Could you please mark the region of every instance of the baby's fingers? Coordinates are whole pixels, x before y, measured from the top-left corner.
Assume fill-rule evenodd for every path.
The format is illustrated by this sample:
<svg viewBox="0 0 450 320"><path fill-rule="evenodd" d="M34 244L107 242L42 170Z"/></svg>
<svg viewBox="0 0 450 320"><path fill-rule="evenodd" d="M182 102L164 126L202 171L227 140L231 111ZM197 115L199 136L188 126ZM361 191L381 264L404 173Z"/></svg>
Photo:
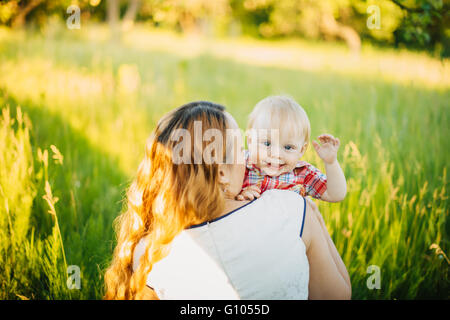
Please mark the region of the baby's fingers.
<svg viewBox="0 0 450 320"><path fill-rule="evenodd" d="M250 190L250 191L253 195L255 198L259 198L260 196L260 192L254 190Z"/></svg>
<svg viewBox="0 0 450 320"><path fill-rule="evenodd" d="M318 136L317 139L322 142L322 141L326 142L327 141L331 138L331 135L327 134L322 134Z"/></svg>
<svg viewBox="0 0 450 320"><path fill-rule="evenodd" d="M332 143L334 147L339 147L340 143L339 139L338 138L334 138L331 140L331 144Z"/></svg>
<svg viewBox="0 0 450 320"><path fill-rule="evenodd" d="M246 190L250 190L255 192L259 194L261 193L261 191L259 187L255 185L252 185L248 187L247 186Z"/></svg>
<svg viewBox="0 0 450 320"><path fill-rule="evenodd" d="M318 138L321 143L333 142L331 143L333 143L335 139L332 135L328 134L323 134L318 137Z"/></svg>
<svg viewBox="0 0 450 320"><path fill-rule="evenodd" d="M241 194L245 199L249 200L253 200L255 198L253 194L250 190L246 190L241 193Z"/></svg>
<svg viewBox="0 0 450 320"><path fill-rule="evenodd" d="M257 192L253 190L246 190L244 193L244 197L248 200L255 200L253 199L258 198L260 197L260 193Z"/></svg>

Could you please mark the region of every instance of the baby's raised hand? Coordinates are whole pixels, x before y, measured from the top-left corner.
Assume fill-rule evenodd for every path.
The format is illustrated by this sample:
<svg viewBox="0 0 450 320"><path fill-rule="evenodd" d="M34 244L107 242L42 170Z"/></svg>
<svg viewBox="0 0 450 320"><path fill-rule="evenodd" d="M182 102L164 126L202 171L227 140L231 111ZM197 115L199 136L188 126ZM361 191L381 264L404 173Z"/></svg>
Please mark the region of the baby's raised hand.
<svg viewBox="0 0 450 320"><path fill-rule="evenodd" d="M255 185L253 185L243 188L238 196L236 196L236 200L242 201L245 200L253 200L260 197L261 192L260 188Z"/></svg>
<svg viewBox="0 0 450 320"><path fill-rule="evenodd" d="M336 138L329 134L323 134L318 136L318 140L322 143L320 144L316 141L312 141L313 146L319 156L325 163L332 164L337 158L337 152L340 146L340 142L338 138Z"/></svg>

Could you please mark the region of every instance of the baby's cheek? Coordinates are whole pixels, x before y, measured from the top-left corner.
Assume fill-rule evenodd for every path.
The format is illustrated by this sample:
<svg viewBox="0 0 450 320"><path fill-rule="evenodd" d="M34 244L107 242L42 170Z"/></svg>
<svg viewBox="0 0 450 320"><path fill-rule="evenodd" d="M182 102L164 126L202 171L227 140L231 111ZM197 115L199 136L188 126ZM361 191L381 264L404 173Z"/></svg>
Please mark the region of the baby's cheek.
<svg viewBox="0 0 450 320"><path fill-rule="evenodd" d="M286 158L288 166L293 169L294 168L295 168L297 163L301 160L300 154L298 153L297 155L297 152L294 156L294 154L289 156Z"/></svg>

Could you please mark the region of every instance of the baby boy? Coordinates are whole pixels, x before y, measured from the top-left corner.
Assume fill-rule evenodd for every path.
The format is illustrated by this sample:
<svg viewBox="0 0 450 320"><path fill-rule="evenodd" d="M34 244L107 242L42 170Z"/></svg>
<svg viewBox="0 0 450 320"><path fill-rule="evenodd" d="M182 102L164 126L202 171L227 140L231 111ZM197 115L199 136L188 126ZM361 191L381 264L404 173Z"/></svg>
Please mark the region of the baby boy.
<svg viewBox="0 0 450 320"><path fill-rule="evenodd" d="M337 160L337 152L340 145L340 140L328 134L323 134L318 137L320 144L316 141L312 142L314 148L324 163L326 175L309 163L300 160L307 148L310 137L310 125L309 120L303 108L291 98L286 96L272 96L259 101L249 117L247 136L248 151L246 153L246 173L242 191L237 197L238 200L252 200L268 189L283 189L296 191L303 196L309 196L329 202L338 202L344 200L346 193L346 181L342 170Z"/></svg>

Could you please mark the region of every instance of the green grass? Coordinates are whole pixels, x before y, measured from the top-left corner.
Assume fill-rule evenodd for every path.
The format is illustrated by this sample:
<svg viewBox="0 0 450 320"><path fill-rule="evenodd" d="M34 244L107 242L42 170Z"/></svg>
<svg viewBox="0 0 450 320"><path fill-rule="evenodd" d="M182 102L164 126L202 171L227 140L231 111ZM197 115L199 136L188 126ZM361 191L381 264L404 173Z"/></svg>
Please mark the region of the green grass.
<svg viewBox="0 0 450 320"><path fill-rule="evenodd" d="M286 93L292 95L306 110L310 118L313 137L325 132L338 136L342 145L338 157L344 169L348 183L348 197L340 204L319 203L319 207L350 274L355 299L385 299L450 298L449 263L433 244L438 245L445 254L449 255L448 184L450 72L448 61L440 62L422 54L366 48L359 58L349 57L341 46L290 41L273 43L243 40L180 38L175 35L136 30L121 42L109 41L104 27L83 27L81 31L50 30L44 35L0 29L0 103L3 113L0 130L0 299L100 299L103 292L103 273L111 257L114 241L112 222L123 208L123 197L142 157L146 139L160 117L169 110L189 101L200 99L224 104L242 127L256 102L270 94ZM65 265L78 265L81 269L81 290L69 290L66 285ZM370 290L366 284L370 264L380 266L382 288ZM49 213L49 202L43 198L50 190L57 199L54 215ZM310 147L305 158L323 170L322 165ZM52 158L59 153L50 146L55 145L63 157ZM47 180L51 189L45 187Z"/></svg>

